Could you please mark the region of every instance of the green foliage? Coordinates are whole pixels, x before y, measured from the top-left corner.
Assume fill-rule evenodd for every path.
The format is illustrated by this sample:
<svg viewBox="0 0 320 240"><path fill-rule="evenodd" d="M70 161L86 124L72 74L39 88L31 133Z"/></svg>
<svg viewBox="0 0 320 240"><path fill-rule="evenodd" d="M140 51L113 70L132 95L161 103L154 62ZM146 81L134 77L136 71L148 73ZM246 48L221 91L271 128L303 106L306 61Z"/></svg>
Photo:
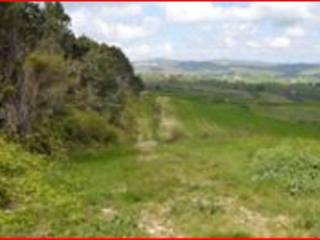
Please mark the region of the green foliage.
<svg viewBox="0 0 320 240"><path fill-rule="evenodd" d="M255 181L270 181L274 182L278 185L282 185L291 195L304 195L319 192L320 188L320 160L319 155L308 151L298 149L294 146L290 145L282 145L271 149L263 149L258 151L254 158L254 167L256 171L254 178Z"/></svg>
<svg viewBox="0 0 320 240"><path fill-rule="evenodd" d="M0 138L0 197L1 195L0 203L1 207L6 208L13 204L12 207L17 204L24 203L32 200L32 195L37 194L36 189L36 182L41 178L40 173L44 170L45 162L41 158L26 152L19 147L15 145L7 143ZM29 192L31 194L25 194Z"/></svg>
<svg viewBox="0 0 320 240"><path fill-rule="evenodd" d="M65 12L62 3L45 3L43 7L33 3L0 3L0 109L1 131L8 141L19 143L22 147L0 140L0 236L50 236L58 234L71 237L75 234L82 236L96 235L97 231L114 236L123 234L123 223L127 228L127 235L138 230L133 217L129 217L124 213L115 218L112 226L101 223L101 218L84 207L83 200L71 184L76 183L76 178L59 175L61 170L54 168L58 161L47 161L55 159L67 160L69 149L86 148L93 145L105 145L118 142L118 133L126 128L126 134L131 137L136 134L136 130L131 130L128 121L119 123L123 112L127 112L126 91L136 97L142 88L142 80L135 76L130 62L120 49L96 42L86 37L76 38L69 28L70 18ZM87 219L91 220L93 226L87 223ZM78 229L80 224L88 226ZM122 138L129 138L123 133ZM134 119L136 114L129 115Z"/></svg>
<svg viewBox="0 0 320 240"><path fill-rule="evenodd" d="M20 123L24 128L24 133L20 138L21 142L31 151L54 156L62 155L64 153L63 134L59 117L61 118L61 111L65 108L65 104L64 100L67 90L76 83L76 79L75 73L72 73L70 67L73 64L65 60L62 55L56 54L49 54L45 52L41 52L37 51L30 54L26 59L24 65L24 71L26 76L24 88L22 102L25 110L24 121Z"/></svg>
<svg viewBox="0 0 320 240"><path fill-rule="evenodd" d="M133 93L128 91L124 91L123 96L126 103L122 108L116 123L120 130L121 135L120 136L122 142L134 142L139 139L144 139L148 138L145 134L150 136L148 132L148 123L144 122L151 116L147 116L144 108L145 106L139 98Z"/></svg>
<svg viewBox="0 0 320 240"><path fill-rule="evenodd" d="M71 212L80 211L82 202L73 195L67 191L67 185L66 180L57 187L54 187L48 180L48 175L53 174L51 165L43 157L33 154L28 153L19 146L7 143L0 138L0 220L0 235L8 237L11 236L50 236L49 229L60 224L66 225L74 224L80 220L84 219L83 214L70 214Z"/></svg>
<svg viewBox="0 0 320 240"><path fill-rule="evenodd" d="M65 12L62 3L45 3L41 9L38 4L28 3L1 3L0 40L0 77L1 96L0 108L3 112L3 131L33 151L53 155L55 151L62 149L63 141L72 139L84 143L88 143L94 141L104 143L116 140L114 130L126 104L125 92L131 92L136 95L142 88L141 79L135 76L133 69L128 59L119 48L109 46L105 44L100 44L84 36L77 38L68 27L71 19ZM65 128L61 126L61 119L67 119ZM76 110L70 112L68 109L71 104ZM91 124L96 124L92 128Z"/></svg>
<svg viewBox="0 0 320 240"><path fill-rule="evenodd" d="M154 230L168 231L165 234L202 237L259 237L264 234L273 236L294 234L304 236L319 233L319 214L318 194L320 186L320 169L319 146L320 126L317 121L318 105L302 102L320 99L319 86L310 84L247 84L240 82L227 83L210 79L188 77L187 82L181 81L179 76L171 76L149 84L150 89L159 90L167 94L139 94L143 87L141 79L135 75L130 62L120 49L96 42L86 37L76 38L68 27L70 20L60 3L46 3L43 8L31 3L0 3L0 30L0 93L1 126L4 133L12 127L16 141L24 146L18 146L0 139L0 236L85 237L110 236L115 237L150 236ZM54 158L67 159L70 149L78 151L71 154L69 161L47 161ZM257 81L269 81L272 76L262 75ZM97 151L94 146L102 147L102 151ZM7 135L8 141L12 141L11 135ZM249 80L253 80L253 75L248 75ZM116 146L111 143L123 143Z"/></svg>
<svg viewBox="0 0 320 240"><path fill-rule="evenodd" d="M151 93L144 93L139 100L135 95L126 97L128 109L122 108L120 113L127 113L123 126L116 125L125 133L135 126L141 141L155 140L156 144L147 151L139 151L131 145L119 145L96 149L88 144L79 144L77 139L73 139L76 151L71 154L69 161L52 162L52 168L47 168L45 161L34 155L29 155L34 159L39 159L44 165L39 174L37 168L32 168L32 177L28 177L37 190L32 190L29 203L10 200L15 204L5 204L6 208L0 211L0 235L6 236L81 237L102 237L106 236L119 237L160 237L158 232L152 233L152 229L159 229L170 236L203 237L242 237L317 236L319 232L319 216L318 191L310 190L310 183L301 182L302 191L291 197L287 177L297 180L312 172L311 165L318 165L319 145L319 130L311 123L300 124L264 116L256 115L255 109L248 108L230 103L212 103L208 99L188 96L164 96ZM174 118L183 125L186 135L179 141L157 142L158 118L154 117L157 102L164 105L167 116ZM81 119L84 112L89 120L94 110L72 105L72 107L54 118L56 127L58 122L64 127L73 113ZM112 117L99 112L98 122L104 123L112 121ZM263 173L277 171L277 178L260 179ZM287 161L291 175L284 175L285 165L279 163ZM3 185L6 191L1 191L8 196L9 186ZM130 116L135 116L135 123L131 123ZM301 103L290 107L300 109ZM281 108L281 114L286 114L286 108ZM207 128L210 134L202 137ZM25 192L21 192L21 198L24 198ZM16 159L22 159L19 154ZM313 183L318 184L316 178Z"/></svg>
<svg viewBox="0 0 320 240"><path fill-rule="evenodd" d="M320 84L312 82L306 83L296 82L298 83L293 83L286 81L274 81L261 82L256 77L249 81L229 81L222 76L200 76L178 75L175 76L173 81L172 76L158 75L153 75L149 76L141 75L145 82L146 88L167 93L171 93L183 95L199 96L203 96L215 102L232 102L237 104L250 101L262 104L275 105L285 103L307 101L313 101L320 100L319 88Z"/></svg>
<svg viewBox="0 0 320 240"><path fill-rule="evenodd" d="M41 89L45 88L49 88L55 86L55 85L68 84L68 78L70 78L68 71L70 71L68 64L65 59L61 55L55 54L50 54L43 52L33 52L25 59L24 66L24 70L27 75L27 81L33 81L29 84L39 84Z"/></svg>
<svg viewBox="0 0 320 240"><path fill-rule="evenodd" d="M35 153L39 153L47 155L51 157L51 159L58 159L62 160L67 158L67 151L64 140L64 131L62 123L60 119L56 118L51 119L47 118L43 118L42 120L38 119L37 125L33 126L33 132L20 139L20 143L29 151ZM60 121L58 123L55 121Z"/></svg>
<svg viewBox="0 0 320 240"><path fill-rule="evenodd" d="M70 112L64 122L65 136L68 141L76 143L76 142L84 144L99 143L108 143L117 141L117 134L115 128L109 123L107 118L94 111L90 110L83 110L72 108Z"/></svg>
<svg viewBox="0 0 320 240"><path fill-rule="evenodd" d="M90 43L92 46L88 52L82 58L81 85L93 94L100 98L97 103L92 106L100 111L107 108L112 109L116 106L124 104L125 92L130 91L137 93L141 90L141 80L134 76L133 70L128 60L121 51L121 50L114 47L110 47L106 45L98 45Z"/></svg>

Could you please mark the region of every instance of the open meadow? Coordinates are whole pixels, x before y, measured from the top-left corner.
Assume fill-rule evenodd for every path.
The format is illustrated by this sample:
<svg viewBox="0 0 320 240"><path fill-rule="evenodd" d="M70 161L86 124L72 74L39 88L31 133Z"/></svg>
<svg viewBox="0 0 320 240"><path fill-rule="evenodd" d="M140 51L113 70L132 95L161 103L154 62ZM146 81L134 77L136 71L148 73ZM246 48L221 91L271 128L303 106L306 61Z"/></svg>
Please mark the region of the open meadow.
<svg viewBox="0 0 320 240"><path fill-rule="evenodd" d="M0 237L84 238L88 237L115 238L147 237L154 238L178 238L320 237L320 60L319 29L320 3L288 3L168 2L164 3L144 2L98 2L0 2Z"/></svg>
<svg viewBox="0 0 320 240"><path fill-rule="evenodd" d="M259 237L295 237L318 236L320 224L319 216L320 208L318 203L320 184L319 178L320 170L320 126L317 120L320 113L319 103L288 103L269 105L250 102L239 104L213 101L205 97L185 94L176 94L172 92L148 92L143 95L143 106L140 110L140 139L134 146L111 146L107 148L91 149L84 149L73 152L69 160L54 165L54 174L46 175L44 181L59 201L48 201L42 196L37 196L41 202L22 213L15 213L6 220L17 223L1 230L2 234L16 236L78 236L95 237L102 236L125 237Z"/></svg>

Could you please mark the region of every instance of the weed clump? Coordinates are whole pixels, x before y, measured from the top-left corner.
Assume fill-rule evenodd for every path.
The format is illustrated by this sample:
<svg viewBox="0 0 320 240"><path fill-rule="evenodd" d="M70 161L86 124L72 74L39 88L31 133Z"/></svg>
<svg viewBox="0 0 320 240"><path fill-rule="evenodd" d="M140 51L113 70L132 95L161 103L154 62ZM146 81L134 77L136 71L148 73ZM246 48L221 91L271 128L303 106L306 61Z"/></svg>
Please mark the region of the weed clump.
<svg viewBox="0 0 320 240"><path fill-rule="evenodd" d="M281 145L275 148L259 150L254 157L253 167L255 168L254 181L262 182L271 181L282 187L291 195L301 195L310 193L314 193L320 190L320 157L309 151L303 151L298 149L292 145Z"/></svg>
<svg viewBox="0 0 320 240"><path fill-rule="evenodd" d="M12 202L27 202L31 196L31 194L24 194L29 191L32 192L37 189L37 180L39 172L44 166L44 161L39 158L32 155L24 151L20 148L12 144L7 143L1 139L0 140L0 208L8 208Z"/></svg>
<svg viewBox="0 0 320 240"><path fill-rule="evenodd" d="M65 121L65 131L67 136L67 140L71 142L76 142L85 144L89 144L95 142L106 143L117 140L117 135L114 127L109 124L107 120L101 115L94 111L87 110L85 111L81 111L77 109L73 108Z"/></svg>
<svg viewBox="0 0 320 240"><path fill-rule="evenodd" d="M52 174L52 167L50 163L40 155L32 154L28 152L18 145L8 143L0 138L0 231L0 235L3 236L29 235L34 236L48 236L52 231L53 227L59 224L66 225L70 225L83 219L83 215L79 210L83 209L82 202L67 190L66 179L59 187L55 188L49 181L48 175ZM68 216L69 212L74 212Z"/></svg>

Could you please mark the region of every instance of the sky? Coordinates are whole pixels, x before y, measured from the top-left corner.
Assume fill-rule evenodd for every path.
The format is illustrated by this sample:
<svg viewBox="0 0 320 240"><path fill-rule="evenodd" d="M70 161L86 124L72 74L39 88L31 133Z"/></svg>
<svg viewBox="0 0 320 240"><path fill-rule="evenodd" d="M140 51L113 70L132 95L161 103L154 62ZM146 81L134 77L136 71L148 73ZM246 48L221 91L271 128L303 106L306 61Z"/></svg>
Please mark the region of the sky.
<svg viewBox="0 0 320 240"><path fill-rule="evenodd" d="M160 58L183 60L197 60L195 61L222 59L252 61L279 62L307 62L320 63L320 3L304 2L274 2L242 3L197 2L127 3L87 2L77 3L64 3L66 10L72 19L71 27L77 36L85 35L99 42L120 47L132 61Z"/></svg>

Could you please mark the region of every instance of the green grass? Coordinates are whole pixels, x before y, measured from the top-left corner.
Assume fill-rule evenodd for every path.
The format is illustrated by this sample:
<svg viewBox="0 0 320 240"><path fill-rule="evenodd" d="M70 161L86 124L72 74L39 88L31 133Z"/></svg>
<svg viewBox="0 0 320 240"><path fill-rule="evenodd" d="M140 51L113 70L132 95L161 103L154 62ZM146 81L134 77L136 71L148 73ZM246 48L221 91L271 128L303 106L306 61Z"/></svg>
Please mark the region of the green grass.
<svg viewBox="0 0 320 240"><path fill-rule="evenodd" d="M57 163L45 178L49 186L62 194L60 200L64 203L57 207L56 200L49 202L49 213L33 209L29 215L24 214L20 216L37 224L30 226L25 222L17 223L11 231L6 231L5 235L18 236L23 227L31 230L23 232L31 236L116 237L182 236L187 237L259 237L267 236L283 237L319 236L320 218L319 193L313 175L318 176L318 166L320 125L313 122L292 121L290 113L294 111L295 105L283 105L276 113L285 117L276 117L249 104L214 103L200 97L170 95L169 100L171 116L182 125L183 137L170 142L160 142L155 146L148 149L140 150L131 146L115 146L104 149L80 149L72 154L69 161ZM157 136L152 115L153 99L158 95L148 97L145 119L142 130L153 132L147 136ZM294 194L288 186L296 181L305 191L301 194ZM298 112L305 108L301 104L296 106ZM298 155L303 157L305 164L301 165ZM281 161L288 161L288 168L284 167ZM38 213L37 217L30 215L34 212Z"/></svg>
<svg viewBox="0 0 320 240"><path fill-rule="evenodd" d="M254 111L255 111L264 116L289 122L302 123L318 123L320 119L320 105L316 103L305 103L301 104L295 103L290 104L274 105L258 105L254 106ZM317 126L317 124L314 125Z"/></svg>
<svg viewBox="0 0 320 240"><path fill-rule="evenodd" d="M252 134L263 134L292 137L298 137L319 138L320 128L320 124L313 124L307 121L305 122L295 122L285 117L294 112L296 116L301 112L300 119L304 116L307 118L311 114L307 115L305 113L308 109L309 105L306 105L306 109L302 113L301 110L305 107L300 104L296 106L292 105L292 107L285 105L281 107L276 117L263 109L259 111L257 111L249 104L210 103L205 99L198 97L189 97L182 99L174 100L175 104L177 104L177 112L187 125L189 130L199 133L199 120L201 126L201 121L209 122L212 125L216 125L228 129L228 134L235 132L246 132ZM312 110L318 114L320 113L314 106ZM267 116L262 115L261 112L266 112ZM287 121L281 120L286 119Z"/></svg>

